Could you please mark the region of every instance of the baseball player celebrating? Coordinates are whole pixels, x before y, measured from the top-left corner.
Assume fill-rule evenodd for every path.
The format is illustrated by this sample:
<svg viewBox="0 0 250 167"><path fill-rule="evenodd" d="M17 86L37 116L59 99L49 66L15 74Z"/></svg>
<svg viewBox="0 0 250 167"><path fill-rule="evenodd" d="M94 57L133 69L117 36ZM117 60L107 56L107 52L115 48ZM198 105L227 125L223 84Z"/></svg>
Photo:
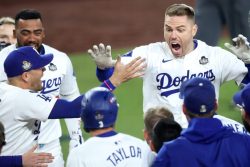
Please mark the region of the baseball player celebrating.
<svg viewBox="0 0 250 167"><path fill-rule="evenodd" d="M118 110L118 104L114 95L106 88L98 87L90 90L86 93L84 98L82 102L82 109L81 118L83 122L84 126L84 130L89 133L92 137L88 139L85 143L78 147L77 147L70 152L67 162L67 167L115 167L113 166L120 167L146 167L151 165L154 156L147 144L143 141L139 139L122 133L118 133L114 130L114 126L117 118Z"/></svg>
<svg viewBox="0 0 250 167"><path fill-rule="evenodd" d="M140 56L146 59L147 66L143 78L143 109L145 113L149 108L157 106L164 106L174 113L175 120L184 128L188 127L186 118L182 112L182 99L179 98L179 89L182 82L195 77L200 77L209 79L215 87L217 100L219 96L219 89L222 83L232 80L235 80L237 84L249 82L248 69L243 62L247 64L250 62L245 60L250 60L250 56L246 57L246 59L239 60L236 56L229 52L218 47L212 47L199 40L193 39L196 33L198 28L195 22L193 8L184 4L173 4L166 9L164 25L164 34L165 42L158 42L143 46L137 47L131 51L123 55L122 61L126 63L132 58ZM99 47L95 45L88 51L95 61L97 65L97 76L101 81L106 79L113 72L112 66L111 47L100 44Z"/></svg>
<svg viewBox="0 0 250 167"><path fill-rule="evenodd" d="M38 11L32 10L27 9L19 12L15 18L15 35L17 38L17 45L14 44L8 47L0 53L1 63L3 63L8 54L12 51L18 47L25 46L32 46L36 48L39 53L43 54L52 53L54 57L53 61L46 66L46 70L42 79L43 87L40 93L52 95L59 98L70 100L74 99L80 95L76 80L76 78L73 73L73 68L71 62L69 58L66 54L55 49L49 46L41 43L45 36L44 28L42 24L42 17ZM37 129L34 133L40 133L38 138L39 148L42 152L48 152L52 153L55 157L54 162L49 166L54 167L63 167L64 163L59 139L62 135L61 128L59 120L50 120L41 123L37 122ZM70 149L82 143L83 142L82 133L80 127L80 121L79 117L74 119L65 119L67 127L69 132L70 139ZM3 71L3 67L4 66L0 65L1 71L2 71L0 76L1 80L6 80L6 76ZM68 112L72 112L70 109Z"/></svg>
<svg viewBox="0 0 250 167"><path fill-rule="evenodd" d="M9 54L4 62L4 69L8 78L8 83L0 82L0 97L1 101L0 105L1 109L0 116L0 121L5 125L6 141L7 144L3 147L2 155L20 155L31 149L32 145L37 143L36 139L38 134L37 129L37 125L40 120L45 121L48 119L69 118L80 118L82 95L70 102L63 99L59 99L53 96L37 93L37 91L43 90L41 78L45 70L45 66L52 62L53 54L41 55L31 46L26 46L24 47L20 47ZM135 60L131 70L121 64L119 59L115 66L115 70L114 74L109 81L111 84L118 85L129 78L137 75L136 72L141 68L134 68L138 65L138 61ZM101 86L108 88L107 83L103 83ZM72 110L72 113L67 111Z"/></svg>
<svg viewBox="0 0 250 167"><path fill-rule="evenodd" d="M54 60L45 67L46 69L42 78L43 88L41 91L42 94L47 94L64 99L68 100L72 100L79 96L79 91L71 62L69 58L66 54L55 49L49 46L41 43L45 36L44 29L42 23L42 18L39 12L35 10L31 10L27 9L19 12L15 18L15 35L17 38L17 45L12 45L6 48L0 52L0 63L3 63L8 54L12 51L19 47L24 46L32 46L36 48L39 53L43 54L52 53L54 56ZM38 122L36 123L37 129L34 133L40 133L38 139L39 147L39 151L44 152L50 152L55 156L55 160L53 162L50 166L53 167L60 167L64 166L60 143L59 139L62 134L59 120L48 120L45 122L40 123ZM82 135L80 127L80 118L74 119L66 119L66 123L69 133L71 139L70 142L70 149L82 143L83 141ZM133 77L141 76L138 74L133 74L138 68L133 65L127 66L130 73L119 76L113 78L118 78L118 82L127 80ZM0 64L0 80L6 80L6 75L4 72L3 65ZM114 88L111 82L105 81L105 86L108 86L110 90L113 90ZM142 59L138 59L134 61L135 65L143 60ZM121 84L117 82L113 79L113 82L117 84ZM127 69L122 66L122 68Z"/></svg>
<svg viewBox="0 0 250 167"><path fill-rule="evenodd" d="M11 52L4 62L4 68L8 78L8 83L0 82L0 91L1 107L0 120L5 127L6 141L7 144L2 148L2 155L19 155L24 153L31 148L33 144L37 143L37 128L38 120L44 121L48 119L67 118L79 118L80 114L81 102L83 96L80 96L71 102L51 96L42 94L36 92L43 88L41 78L45 69L44 66L52 62L53 54L41 55L31 46L24 46L26 47L21 47ZM68 112L69 109L74 109L74 111Z"/></svg>

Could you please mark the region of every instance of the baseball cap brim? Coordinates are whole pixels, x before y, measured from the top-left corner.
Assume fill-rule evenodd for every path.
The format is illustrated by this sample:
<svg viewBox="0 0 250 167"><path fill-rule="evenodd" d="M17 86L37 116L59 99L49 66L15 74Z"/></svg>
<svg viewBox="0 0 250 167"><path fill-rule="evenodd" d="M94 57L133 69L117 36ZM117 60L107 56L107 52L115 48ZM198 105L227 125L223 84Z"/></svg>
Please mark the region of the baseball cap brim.
<svg viewBox="0 0 250 167"><path fill-rule="evenodd" d="M43 67L49 64L53 59L53 54L43 54L45 55L41 55L39 62L37 65L37 67L32 68L34 69L38 69Z"/></svg>
<svg viewBox="0 0 250 167"><path fill-rule="evenodd" d="M233 99L234 103L238 106L242 106L243 101L241 97L242 91L243 90L240 91L236 93L235 94L233 97Z"/></svg>
<svg viewBox="0 0 250 167"><path fill-rule="evenodd" d="M236 105L240 107L243 107L244 101L242 97L242 94L245 92L250 92L250 84L247 85L242 89L241 90L234 94L233 99L233 100L235 104Z"/></svg>

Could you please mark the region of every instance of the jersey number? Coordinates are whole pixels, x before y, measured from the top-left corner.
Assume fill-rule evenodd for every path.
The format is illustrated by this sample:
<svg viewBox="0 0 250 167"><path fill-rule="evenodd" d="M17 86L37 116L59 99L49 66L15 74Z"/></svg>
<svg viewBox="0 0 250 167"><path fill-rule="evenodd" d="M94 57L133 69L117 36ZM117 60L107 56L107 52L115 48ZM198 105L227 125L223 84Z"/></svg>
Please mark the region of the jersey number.
<svg viewBox="0 0 250 167"><path fill-rule="evenodd" d="M104 126L103 121L101 121L97 122L99 123L99 128L103 128Z"/></svg>
<svg viewBox="0 0 250 167"><path fill-rule="evenodd" d="M34 129L33 134L36 135L40 133L41 121L37 120L36 120L34 124L35 128Z"/></svg>

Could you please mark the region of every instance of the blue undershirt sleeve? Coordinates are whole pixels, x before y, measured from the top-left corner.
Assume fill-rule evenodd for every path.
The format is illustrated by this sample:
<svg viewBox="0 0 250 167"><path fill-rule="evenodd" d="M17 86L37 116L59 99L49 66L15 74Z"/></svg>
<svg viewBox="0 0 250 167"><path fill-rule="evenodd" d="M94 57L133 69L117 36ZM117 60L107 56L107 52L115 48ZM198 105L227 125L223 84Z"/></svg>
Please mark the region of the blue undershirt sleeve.
<svg viewBox="0 0 250 167"><path fill-rule="evenodd" d="M52 119L69 118L78 118L80 117L81 109L81 102L83 98L84 95L82 95L76 98L76 99L72 101L68 101L63 99L58 99L53 108L48 118L48 119Z"/></svg>
<svg viewBox="0 0 250 167"><path fill-rule="evenodd" d="M248 68L248 72L244 78L241 83L246 84L250 83L250 64L246 64L244 65Z"/></svg>
<svg viewBox="0 0 250 167"><path fill-rule="evenodd" d="M98 68L96 68L96 75L99 81L102 82L105 80L109 79L112 75L114 70L114 67L110 68L108 68L103 70Z"/></svg>
<svg viewBox="0 0 250 167"><path fill-rule="evenodd" d="M18 156L0 156L0 166L7 167L20 167L24 166L22 164L22 156L20 155L16 155Z"/></svg>

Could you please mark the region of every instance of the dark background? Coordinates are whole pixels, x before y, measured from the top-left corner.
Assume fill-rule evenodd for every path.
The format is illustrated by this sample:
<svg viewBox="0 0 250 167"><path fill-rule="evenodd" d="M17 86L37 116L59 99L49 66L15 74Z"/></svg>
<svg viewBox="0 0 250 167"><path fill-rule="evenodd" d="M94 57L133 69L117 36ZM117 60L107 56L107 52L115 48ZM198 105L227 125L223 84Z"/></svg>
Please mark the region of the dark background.
<svg viewBox="0 0 250 167"><path fill-rule="evenodd" d="M175 0L43 0L39 1L35 0L1 0L0 5L0 16L8 16L15 17L15 15L19 10L27 8L33 8L39 10L43 17L46 34L45 44L46 43L58 49L69 53L80 52L85 52L94 44L98 44L101 42L112 45L112 48L123 48L135 46L163 40L163 25L165 9L172 3L185 3L194 7L194 0L185 0L181 1Z"/></svg>

